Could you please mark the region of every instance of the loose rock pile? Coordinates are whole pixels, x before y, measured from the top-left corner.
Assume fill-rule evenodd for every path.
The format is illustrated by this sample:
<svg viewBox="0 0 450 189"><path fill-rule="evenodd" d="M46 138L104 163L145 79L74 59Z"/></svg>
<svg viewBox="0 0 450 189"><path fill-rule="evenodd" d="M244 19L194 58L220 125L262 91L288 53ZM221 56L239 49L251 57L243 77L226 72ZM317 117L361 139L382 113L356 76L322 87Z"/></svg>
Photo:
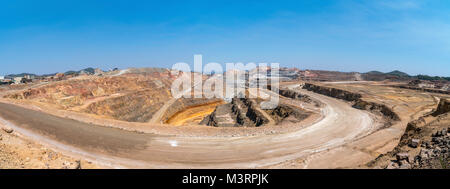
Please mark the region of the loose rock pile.
<svg viewBox="0 0 450 189"><path fill-rule="evenodd" d="M446 169L450 168L449 162L450 138L450 128L446 128L432 134L432 141L424 141L422 142L418 139L411 139L408 146L412 148L421 148L419 154L413 157L409 157L411 156L406 152L400 152L396 154L396 159L390 163L387 167L387 169L424 169L431 168Z"/></svg>

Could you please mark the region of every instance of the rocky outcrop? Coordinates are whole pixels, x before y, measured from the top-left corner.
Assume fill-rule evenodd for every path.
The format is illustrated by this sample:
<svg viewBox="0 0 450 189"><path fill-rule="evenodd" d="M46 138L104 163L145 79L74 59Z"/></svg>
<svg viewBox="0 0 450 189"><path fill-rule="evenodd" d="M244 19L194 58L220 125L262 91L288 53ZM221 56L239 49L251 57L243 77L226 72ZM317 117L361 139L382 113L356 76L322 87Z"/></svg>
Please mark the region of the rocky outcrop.
<svg viewBox="0 0 450 189"><path fill-rule="evenodd" d="M448 94L450 94L450 91L448 91L436 89L423 88L410 86L404 85L394 85L390 86L393 87L405 89L417 90L420 91L433 93Z"/></svg>
<svg viewBox="0 0 450 189"><path fill-rule="evenodd" d="M310 102L312 101L309 96L305 95L295 91L287 89L279 89L279 94L285 97L299 100L306 102Z"/></svg>
<svg viewBox="0 0 450 189"><path fill-rule="evenodd" d="M381 155L367 165L373 167L377 166L382 168L395 169L431 169L446 169L450 168L449 160L450 154L449 155L450 145L450 114L443 114L435 116L428 114L416 120L409 122L403 135L402 135L398 144L392 151ZM407 155L408 159L402 158L397 157L406 157Z"/></svg>
<svg viewBox="0 0 450 189"><path fill-rule="evenodd" d="M281 121L287 120L291 122L298 122L303 120L309 117L312 114L309 112L289 105L283 104L279 104L275 109L271 110L266 110L273 119L278 123L283 122Z"/></svg>
<svg viewBox="0 0 450 189"><path fill-rule="evenodd" d="M306 82L303 88L310 91L332 97L348 101L353 103L353 107L359 109L366 110L376 114L380 114L389 119L395 121L399 121L400 117L390 108L383 104L379 104L374 102L369 102L362 99L362 95L360 94L338 89L315 85Z"/></svg>
<svg viewBox="0 0 450 189"><path fill-rule="evenodd" d="M450 100L448 99L441 99L439 104L436 110L437 111L434 111L432 115L435 116L436 116L450 112Z"/></svg>
<svg viewBox="0 0 450 189"><path fill-rule="evenodd" d="M236 114L235 114L231 111L233 106L229 103L223 105L217 106L213 113L203 119L200 123L205 125L219 127L232 127L240 125L241 124L237 124L236 119Z"/></svg>
<svg viewBox="0 0 450 189"><path fill-rule="evenodd" d="M349 101L355 101L359 100L362 96L362 95L355 93L350 92L339 89L334 88L330 88L316 85L308 83L304 83L306 84L303 87L304 89L328 96L344 100Z"/></svg>
<svg viewBox="0 0 450 189"><path fill-rule="evenodd" d="M257 103L253 99L245 98L233 98L231 103L219 106L215 110L212 114L204 119L201 123L212 126L221 127L233 126L238 127L243 127L241 126L250 127L258 127L269 123L269 119L265 116L257 106Z"/></svg>
<svg viewBox="0 0 450 189"><path fill-rule="evenodd" d="M243 101L247 108L247 111L246 116L253 122L255 126L261 126L261 125L269 123L269 119L263 115L263 114L260 109L256 106L258 106L254 100L247 98L243 98L239 100L241 100Z"/></svg>
<svg viewBox="0 0 450 189"><path fill-rule="evenodd" d="M446 169L450 168L449 160L450 158L450 128L443 128L445 129L439 130L432 134L432 141L423 141L422 143L420 139L409 139L408 147L413 148L420 148L419 152L416 155L412 152L397 152L395 155L396 159L391 161L386 168L389 169ZM397 147L397 151L399 151L400 147ZM404 143L401 145L405 145Z"/></svg>
<svg viewBox="0 0 450 189"><path fill-rule="evenodd" d="M398 115L394 112L390 108L383 104L378 104L373 102L369 102L359 99L354 103L353 107L358 109L367 110L373 112L378 112L390 119L395 121L399 121L400 119Z"/></svg>
<svg viewBox="0 0 450 189"><path fill-rule="evenodd" d="M227 127L231 126L238 127L258 127L270 124L276 124L284 121L297 122L301 121L309 117L311 113L302 109L297 108L287 104L279 104L276 108L268 110L261 110L258 106L259 101L254 99L244 98L233 98L231 103L219 106L215 109L213 113L205 118L201 123L212 126L221 127Z"/></svg>
<svg viewBox="0 0 450 189"><path fill-rule="evenodd" d="M164 95L156 94L150 90L145 90L113 98L111 98L93 103L83 110L84 112L94 114L105 116L120 120L132 122L146 122L150 120L155 112L164 105L164 104L170 97L168 92Z"/></svg>

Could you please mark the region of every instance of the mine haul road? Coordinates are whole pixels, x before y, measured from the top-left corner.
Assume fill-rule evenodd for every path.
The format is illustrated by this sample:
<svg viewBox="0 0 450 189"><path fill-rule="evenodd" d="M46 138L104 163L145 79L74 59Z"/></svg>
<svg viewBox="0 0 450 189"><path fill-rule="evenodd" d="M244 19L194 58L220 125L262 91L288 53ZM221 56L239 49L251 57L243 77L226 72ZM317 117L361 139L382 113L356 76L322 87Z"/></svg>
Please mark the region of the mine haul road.
<svg viewBox="0 0 450 189"><path fill-rule="evenodd" d="M311 125L296 131L287 133L244 137L191 137L169 136L141 133L100 126L55 116L10 104L0 103L0 123L6 124L27 137L65 152L116 168L254 168L273 165L279 163L300 158L305 158L332 148L344 145L368 134L374 130L375 121L368 112L352 108L347 102L307 91L300 91L324 103L326 107L322 109L323 119ZM345 156L332 158L346 158Z"/></svg>

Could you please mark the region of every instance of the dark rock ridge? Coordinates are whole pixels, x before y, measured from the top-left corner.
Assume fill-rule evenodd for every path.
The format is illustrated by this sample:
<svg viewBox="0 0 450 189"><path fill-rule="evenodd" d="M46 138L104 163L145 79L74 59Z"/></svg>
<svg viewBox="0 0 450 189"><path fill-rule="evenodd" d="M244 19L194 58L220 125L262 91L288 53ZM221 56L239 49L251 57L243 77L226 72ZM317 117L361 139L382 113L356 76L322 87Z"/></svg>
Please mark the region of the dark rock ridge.
<svg viewBox="0 0 450 189"><path fill-rule="evenodd" d="M309 96L305 95L295 91L287 89L279 89L279 94L285 97L299 100L306 102L310 102L312 101Z"/></svg>
<svg viewBox="0 0 450 189"><path fill-rule="evenodd" d="M439 104L435 112L433 112L432 116L436 116L450 112L450 100L448 99L441 99Z"/></svg>
<svg viewBox="0 0 450 189"><path fill-rule="evenodd" d="M395 121L399 121L400 119L398 115L394 112L390 108L383 104L378 104L373 102L369 102L359 99L354 103L353 107L358 109L371 111L372 112L379 112L390 119Z"/></svg>
<svg viewBox="0 0 450 189"><path fill-rule="evenodd" d="M303 88L313 92L336 98L348 101L355 101L359 100L362 96L359 94L346 91L340 89L332 88L325 87L312 84L306 82Z"/></svg>
<svg viewBox="0 0 450 189"><path fill-rule="evenodd" d="M450 94L450 91L447 91L436 89L423 88L411 86L401 85L394 85L390 86L393 87L405 89L417 90L420 91L433 93L446 94Z"/></svg>
<svg viewBox="0 0 450 189"><path fill-rule="evenodd" d="M285 104L279 104L276 108L269 110L263 110L259 108L259 104L262 100L261 99L239 98L233 98L231 103L226 104L218 106L211 115L207 116L201 123L206 125L220 127L258 127L262 126L267 125L272 122L272 123L277 124L285 121L292 122L299 122L307 118L311 115L311 112L302 109L291 105Z"/></svg>
<svg viewBox="0 0 450 189"><path fill-rule="evenodd" d="M277 123L281 122L285 120L292 122L298 122L305 119L311 115L311 113L306 111L304 111L295 107L293 107L289 105L283 104L281 104L272 110L266 110Z"/></svg>
<svg viewBox="0 0 450 189"><path fill-rule="evenodd" d="M223 105L217 106L215 110L208 116L203 119L200 123L200 124L205 125L219 127L230 127L239 126L236 122L236 114L235 114L231 111L231 107L232 107L231 103L228 103Z"/></svg>
<svg viewBox="0 0 450 189"><path fill-rule="evenodd" d="M151 119L153 115L158 109L162 107L167 99L163 97L152 94L148 89L144 91L139 91L135 93L108 99L90 104L84 111L87 113L110 116L115 119L131 122L146 122Z"/></svg>
<svg viewBox="0 0 450 189"><path fill-rule="evenodd" d="M306 82L303 88L310 91L332 97L340 99L351 102L353 103L353 107L358 109L370 111L377 114L381 114L385 117L391 120L395 121L399 121L400 119L398 115L394 112L393 113L392 109L383 104L379 104L374 102L368 102L362 99L362 95L360 94L338 89L315 85Z"/></svg>
<svg viewBox="0 0 450 189"><path fill-rule="evenodd" d="M221 127L225 127L234 126L238 127L242 126L251 127L258 127L263 125L269 123L269 119L265 117L259 108L257 108L256 100L245 98L233 98L231 103L218 106L213 113L205 118L201 123L212 126Z"/></svg>
<svg viewBox="0 0 450 189"><path fill-rule="evenodd" d="M419 119L409 122L397 146L391 151L385 154L379 156L368 164L369 167L377 166L381 166L381 168L394 169L446 169L450 168L449 160L450 140L450 114L443 114L436 116L429 114L419 118Z"/></svg>

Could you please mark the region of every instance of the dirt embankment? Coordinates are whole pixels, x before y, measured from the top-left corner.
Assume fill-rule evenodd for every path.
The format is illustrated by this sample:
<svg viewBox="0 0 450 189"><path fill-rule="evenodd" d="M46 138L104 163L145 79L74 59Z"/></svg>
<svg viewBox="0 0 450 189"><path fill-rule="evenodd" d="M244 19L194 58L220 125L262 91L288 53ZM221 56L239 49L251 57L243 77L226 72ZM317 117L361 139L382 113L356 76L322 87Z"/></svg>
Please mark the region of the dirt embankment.
<svg viewBox="0 0 450 189"><path fill-rule="evenodd" d="M278 124L284 121L292 122L294 123L299 122L309 117L311 113L302 109L297 108L287 104L280 104L274 109L263 110L259 108L259 104L262 99L239 98L233 98L231 103L219 106L211 115L205 118L201 123L212 126L221 127L233 126L238 127L258 127L270 124Z"/></svg>
<svg viewBox="0 0 450 189"><path fill-rule="evenodd" d="M405 131L400 140L399 144L390 152L381 155L371 162L366 165L369 167L373 167L393 169L446 169L450 168L449 160L450 160L450 109L448 109L448 99L441 99L441 102L434 112L425 115L416 120L409 122Z"/></svg>
<svg viewBox="0 0 450 189"><path fill-rule="evenodd" d="M219 106L215 110L212 114L204 119L202 123L207 125L219 127L236 126L257 127L269 123L269 119L265 116L263 114L257 107L256 101L252 99L244 98L233 98L231 103Z"/></svg>
<svg viewBox="0 0 450 189"><path fill-rule="evenodd" d="M384 104L380 104L373 102L369 102L363 99L361 94L351 92L339 89L320 86L308 83L305 83L303 88L310 91L332 97L348 101L353 103L353 107L359 109L366 110L376 114L381 114L386 118L392 121L399 121L400 117L390 108ZM389 122L387 126L389 126L393 123Z"/></svg>
<svg viewBox="0 0 450 189"><path fill-rule="evenodd" d="M29 102L37 105L48 106L59 109L99 115L103 117L132 122L145 122L152 118L152 116L167 100L171 98L170 89L172 78L149 75L131 75L111 77L97 77L68 80L49 84L41 87L30 89L5 96L7 98Z"/></svg>
<svg viewBox="0 0 450 189"><path fill-rule="evenodd" d="M441 99L439 104L435 111L434 111L432 115L435 116L436 116L447 113L448 112L450 112L450 100L448 99Z"/></svg>
<svg viewBox="0 0 450 189"><path fill-rule="evenodd" d="M94 114L125 121L134 122L146 122L151 119L153 115L159 108L163 106L165 101L169 99L170 95L168 91L161 91L156 93L151 90L144 90L118 97L108 99L90 104L83 112ZM165 92L165 96L161 94Z"/></svg>
<svg viewBox="0 0 450 189"><path fill-rule="evenodd" d="M435 89L431 89L416 87L404 85L394 85L390 86L393 87L405 89L417 90L420 91L433 93L448 94L450 94L450 91L447 91Z"/></svg>

